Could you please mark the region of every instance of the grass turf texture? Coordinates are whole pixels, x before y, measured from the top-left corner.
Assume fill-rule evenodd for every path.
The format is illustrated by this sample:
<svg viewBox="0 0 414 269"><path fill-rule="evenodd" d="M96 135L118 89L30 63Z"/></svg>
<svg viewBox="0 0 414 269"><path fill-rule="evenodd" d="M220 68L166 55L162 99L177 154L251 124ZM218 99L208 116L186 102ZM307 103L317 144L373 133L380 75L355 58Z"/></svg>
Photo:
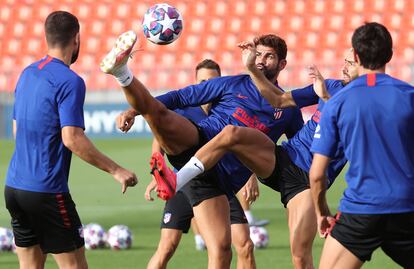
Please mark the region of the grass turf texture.
<svg viewBox="0 0 414 269"><path fill-rule="evenodd" d="M134 170L139 179L139 184L122 195L120 185L109 175L85 163L75 156L73 157L69 183L72 196L77 206L78 211L84 224L95 222L100 224L107 230L115 224L125 224L130 228L134 236L132 248L125 251L113 251L109 249L86 251L89 268L144 268L155 250L159 239L159 225L164 202L156 198L154 202L147 202L144 198L144 191L150 180L149 169L149 161L151 148L149 139L121 139L119 140L94 140L95 145L106 154L127 168ZM292 268L289 248L287 223L285 210L279 201L279 194L262 185L260 198L253 206L254 217L270 219L270 224L265 228L269 231L270 240L268 248L254 251L258 268ZM191 232L182 237L181 243L169 264L169 268L193 269L202 268L207 268L207 253L195 251L194 240ZM0 140L0 182L3 187L6 171L14 146L11 140ZM400 268L378 249L374 254L371 262L366 263L362 268ZM329 200L332 208L336 208L345 185L342 174L329 191ZM17 256L12 253L0 253L0 269L18 268ZM0 227L10 227L9 215L4 205L3 188L0 203ZM316 237L314 244L314 254L315 266L318 263L323 240ZM50 254L45 268L57 268ZM233 260L231 268L236 268L236 255L233 250Z"/></svg>

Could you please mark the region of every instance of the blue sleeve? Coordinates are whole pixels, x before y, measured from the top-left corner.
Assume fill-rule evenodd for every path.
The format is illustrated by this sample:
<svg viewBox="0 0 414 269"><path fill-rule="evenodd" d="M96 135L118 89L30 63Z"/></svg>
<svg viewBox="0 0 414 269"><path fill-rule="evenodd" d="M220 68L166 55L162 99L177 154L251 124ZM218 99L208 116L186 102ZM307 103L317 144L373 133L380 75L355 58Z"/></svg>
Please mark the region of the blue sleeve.
<svg viewBox="0 0 414 269"><path fill-rule="evenodd" d="M225 85L225 81L221 78L217 78L203 82L199 84L189 86L179 90L169 92L163 95L156 97L159 101L163 103L167 108L172 110L185 108L186 107L194 107L211 102L213 102L224 94Z"/></svg>
<svg viewBox="0 0 414 269"><path fill-rule="evenodd" d="M308 106L317 104L319 100L319 99L318 95L314 92L313 85L314 84L312 84L308 86L300 89L296 89L291 91L292 96L298 108L299 107L300 108Z"/></svg>
<svg viewBox="0 0 414 269"><path fill-rule="evenodd" d="M78 76L77 78L66 83L62 87L62 91L57 97L58 108L61 128L65 126L72 126L79 127L85 129L84 119L83 108L85 96L85 84L83 80Z"/></svg>
<svg viewBox="0 0 414 269"><path fill-rule="evenodd" d="M290 138L294 136L303 126L304 123L301 111L297 108L292 108L292 118L287 129L285 133L288 138Z"/></svg>
<svg viewBox="0 0 414 269"><path fill-rule="evenodd" d="M339 133L337 124L336 111L337 106L333 105L332 101L326 103L322 116L318 125L316 128L311 148L311 152L318 153L331 158L335 157L339 143Z"/></svg>

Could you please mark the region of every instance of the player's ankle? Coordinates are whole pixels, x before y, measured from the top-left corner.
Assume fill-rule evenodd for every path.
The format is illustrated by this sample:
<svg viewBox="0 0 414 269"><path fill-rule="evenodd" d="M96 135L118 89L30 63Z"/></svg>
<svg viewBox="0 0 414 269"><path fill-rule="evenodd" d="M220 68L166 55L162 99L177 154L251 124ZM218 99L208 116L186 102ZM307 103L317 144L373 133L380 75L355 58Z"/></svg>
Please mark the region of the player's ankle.
<svg viewBox="0 0 414 269"><path fill-rule="evenodd" d="M125 87L129 86L132 82L133 78L133 75L131 71L126 64L121 66L115 70L114 69L112 74L113 74L120 85L120 86Z"/></svg>

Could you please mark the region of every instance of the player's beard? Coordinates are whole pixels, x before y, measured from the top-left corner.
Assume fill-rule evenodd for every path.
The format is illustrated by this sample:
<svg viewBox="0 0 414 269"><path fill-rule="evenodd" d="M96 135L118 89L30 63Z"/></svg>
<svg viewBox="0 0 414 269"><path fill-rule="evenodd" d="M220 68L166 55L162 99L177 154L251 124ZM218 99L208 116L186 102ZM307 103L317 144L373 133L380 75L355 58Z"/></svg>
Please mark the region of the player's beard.
<svg viewBox="0 0 414 269"><path fill-rule="evenodd" d="M278 66L274 67L275 68L270 69L264 66L263 65L262 71L265 76L267 79L272 81L275 78L279 72Z"/></svg>
<svg viewBox="0 0 414 269"><path fill-rule="evenodd" d="M80 41L78 44L77 50L76 50L72 53L71 64L75 63L78 58L80 49Z"/></svg>

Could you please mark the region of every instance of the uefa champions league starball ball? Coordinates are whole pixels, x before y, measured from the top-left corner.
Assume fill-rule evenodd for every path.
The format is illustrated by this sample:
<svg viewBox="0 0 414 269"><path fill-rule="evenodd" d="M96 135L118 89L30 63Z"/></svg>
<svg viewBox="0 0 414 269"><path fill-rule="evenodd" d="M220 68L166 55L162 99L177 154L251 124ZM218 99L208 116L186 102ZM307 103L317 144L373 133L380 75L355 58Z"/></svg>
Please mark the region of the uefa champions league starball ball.
<svg viewBox="0 0 414 269"><path fill-rule="evenodd" d="M14 238L12 230L8 229L9 228L0 227L0 252L11 251L13 250L14 246Z"/></svg>
<svg viewBox="0 0 414 269"><path fill-rule="evenodd" d="M250 237L256 249L257 248L265 248L267 247L269 242L269 238L267 230L263 227L251 226L250 229Z"/></svg>
<svg viewBox="0 0 414 269"><path fill-rule="evenodd" d="M127 226L123 225L115 225L108 230L108 235L107 242L111 248L111 249L115 250L119 250L128 249L131 247L132 243L132 234Z"/></svg>
<svg viewBox="0 0 414 269"><path fill-rule="evenodd" d="M101 225L95 223L91 223L86 225L83 229L83 233L85 244L85 248L89 250L97 249L100 248L104 248L106 243L106 235L105 231Z"/></svg>
<svg viewBox="0 0 414 269"><path fill-rule="evenodd" d="M165 45L171 43L177 39L180 35L183 29L183 20L181 15L178 10L174 7L168 4L156 4L148 9L144 16L142 24L145 37L150 41L156 44Z"/></svg>

